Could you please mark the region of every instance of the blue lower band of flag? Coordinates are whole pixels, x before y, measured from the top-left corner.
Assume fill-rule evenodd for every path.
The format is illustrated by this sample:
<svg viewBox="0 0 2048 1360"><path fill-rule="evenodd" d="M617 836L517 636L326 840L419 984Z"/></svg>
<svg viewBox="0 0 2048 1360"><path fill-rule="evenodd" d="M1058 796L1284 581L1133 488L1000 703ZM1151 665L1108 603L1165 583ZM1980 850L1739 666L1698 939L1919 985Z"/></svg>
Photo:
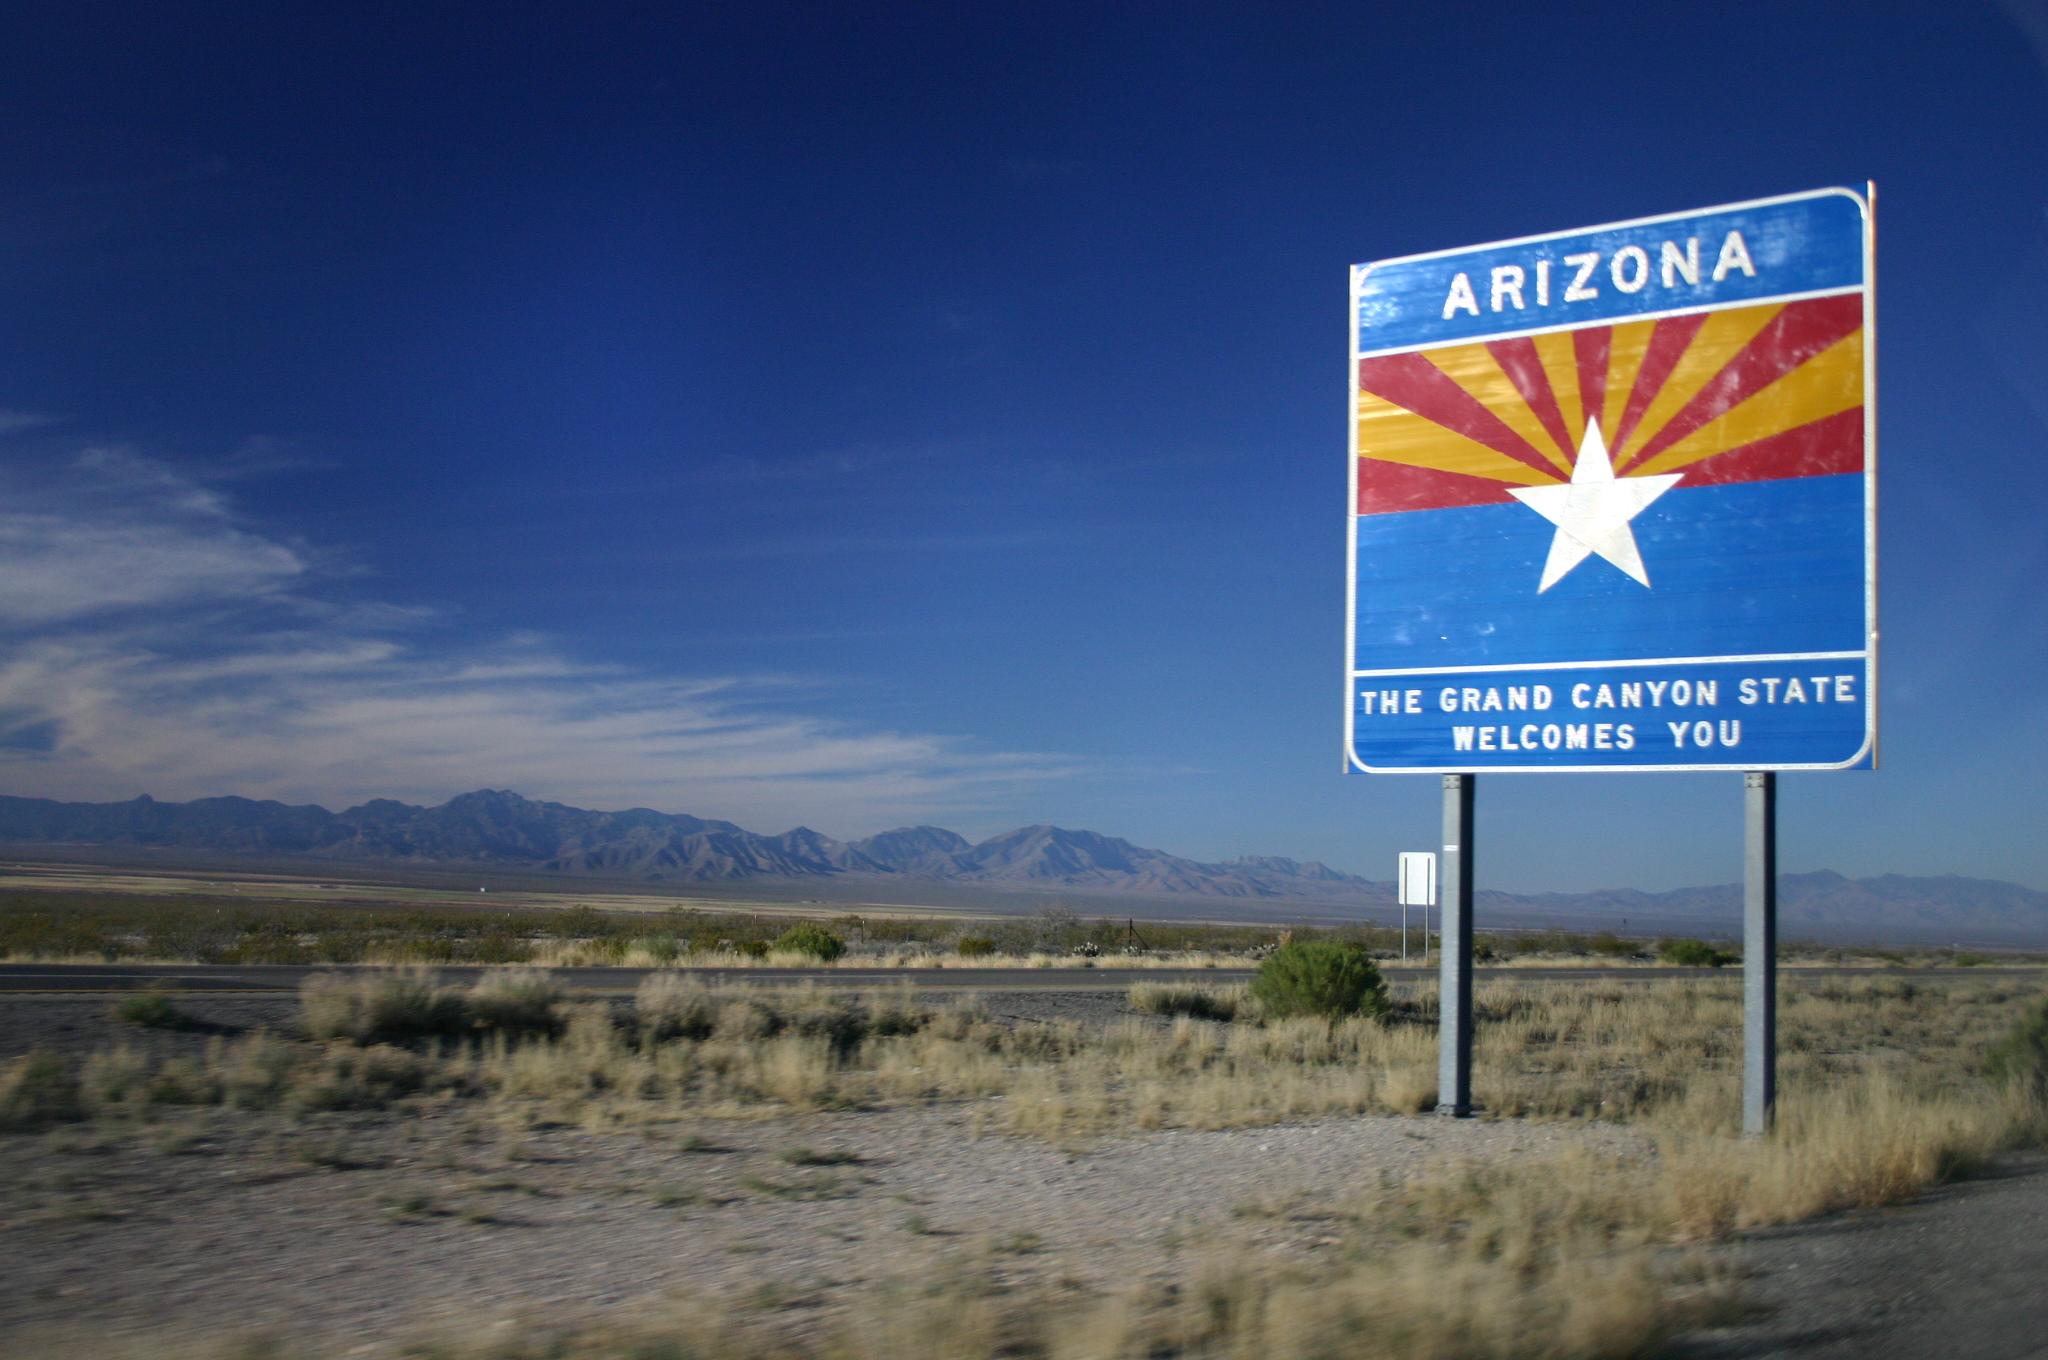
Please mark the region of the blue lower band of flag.
<svg viewBox="0 0 2048 1360"><path fill-rule="evenodd" d="M1354 671L1857 651L1867 648L1865 477L1861 473L1696 487L1676 486L1635 517L1629 526L1650 584L1646 587L1600 556L1587 557L1546 591L1537 590L1556 530L1552 524L1519 502L1373 515L1358 518Z"/></svg>

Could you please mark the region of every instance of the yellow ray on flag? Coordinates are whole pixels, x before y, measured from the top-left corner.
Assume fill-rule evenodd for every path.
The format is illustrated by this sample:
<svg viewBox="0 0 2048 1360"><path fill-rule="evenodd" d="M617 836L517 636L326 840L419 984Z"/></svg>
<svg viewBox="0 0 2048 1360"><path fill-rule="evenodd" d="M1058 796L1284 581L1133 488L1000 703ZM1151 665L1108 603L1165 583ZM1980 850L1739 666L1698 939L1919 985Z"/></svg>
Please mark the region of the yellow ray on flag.
<svg viewBox="0 0 2048 1360"><path fill-rule="evenodd" d="M1610 332L1608 369L1600 424L1604 435L1611 439L1618 428L1656 325L1655 321L1639 321L1614 325Z"/></svg>
<svg viewBox="0 0 2048 1360"><path fill-rule="evenodd" d="M1859 329L1758 391L1737 406L1699 427L1634 470L1643 474L1668 472L1713 455L1735 449L1864 404L1864 333Z"/></svg>
<svg viewBox="0 0 2048 1360"><path fill-rule="evenodd" d="M1425 357L1468 394L1472 396L1568 477L1572 464L1521 395L1520 390L1483 343L1427 352Z"/></svg>
<svg viewBox="0 0 2048 1360"><path fill-rule="evenodd" d="M1635 454L1706 386L1753 338L1783 310L1783 304L1720 311L1709 315L1633 430L1615 453L1614 464L1617 470L1629 464Z"/></svg>
<svg viewBox="0 0 2048 1360"><path fill-rule="evenodd" d="M1547 485L1564 479L1547 476L1525 463L1370 394L1361 394L1359 402L1358 446L1361 457L1522 485Z"/></svg>
<svg viewBox="0 0 2048 1360"><path fill-rule="evenodd" d="M1586 422L1582 408L1573 340L1569 332L1555 332L1530 337L1562 416L1565 429L1571 437L1571 447L1560 450L1567 466L1576 453L1577 443L1583 436Z"/></svg>

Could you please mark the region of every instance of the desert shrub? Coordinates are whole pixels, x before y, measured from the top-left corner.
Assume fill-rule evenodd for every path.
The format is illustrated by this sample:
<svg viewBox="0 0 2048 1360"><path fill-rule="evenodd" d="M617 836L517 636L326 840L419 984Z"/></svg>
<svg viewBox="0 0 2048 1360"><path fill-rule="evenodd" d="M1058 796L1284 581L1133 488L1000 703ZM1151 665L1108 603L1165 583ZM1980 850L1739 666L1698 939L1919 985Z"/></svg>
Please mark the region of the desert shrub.
<svg viewBox="0 0 2048 1360"><path fill-rule="evenodd" d="M1594 954L1612 957L1625 957L1637 953L1636 942L1617 936L1611 932L1601 932L1594 935L1589 942L1589 948Z"/></svg>
<svg viewBox="0 0 2048 1360"><path fill-rule="evenodd" d="M466 1028L470 1012L461 991L439 985L430 970L407 968L345 975L323 974L310 978L301 986L301 1009L308 1034L317 1039L343 1039L363 1045L457 1035Z"/></svg>
<svg viewBox="0 0 2048 1360"><path fill-rule="evenodd" d="M223 1093L221 1081L211 1065L188 1057L178 1057L167 1060L150 1075L144 1089L148 1104L193 1106L217 1104Z"/></svg>
<svg viewBox="0 0 2048 1360"><path fill-rule="evenodd" d="M1186 1016L1196 1019L1227 1022L1236 1019L1248 998L1244 987L1218 987L1204 984L1139 982L1130 987L1127 999L1133 1009L1146 1014Z"/></svg>
<svg viewBox="0 0 2048 1360"><path fill-rule="evenodd" d="M865 1000L868 1030L871 1035L879 1037L892 1037L916 1033L928 1025L933 1012L918 1003L908 982L890 990L870 995Z"/></svg>
<svg viewBox="0 0 2048 1360"><path fill-rule="evenodd" d="M323 1062L298 1067L285 1095L286 1106L295 1112L379 1108L400 1097L424 1089L434 1074L433 1065L419 1054L387 1045L372 1045L356 1049L342 1048L330 1049Z"/></svg>
<svg viewBox="0 0 2048 1360"><path fill-rule="evenodd" d="M675 963L682 953L682 945L674 934L662 934L649 937L644 943L649 957L656 966L665 966Z"/></svg>
<svg viewBox="0 0 2048 1360"><path fill-rule="evenodd" d="M80 1078L80 1089L85 1105L95 1112L122 1105L141 1096L145 1091L149 1073L146 1058L122 1045L112 1050L104 1050L88 1055L84 1061Z"/></svg>
<svg viewBox="0 0 2048 1360"><path fill-rule="evenodd" d="M645 978L635 993L634 1016L643 1043L656 1043L677 1038L701 1040L710 1036L717 1026L721 996L692 979L672 973L660 973Z"/></svg>
<svg viewBox="0 0 2048 1360"><path fill-rule="evenodd" d="M1994 1079L2016 1087L2037 1098L2048 1099L2048 998L2044 998L2021 1018L2007 1036L1990 1050L1985 1061L1986 1070Z"/></svg>
<svg viewBox="0 0 2048 1360"><path fill-rule="evenodd" d="M727 999L719 1006L713 1028L714 1037L743 1042L750 1042L774 1036L782 1029L782 1017L772 1004L758 997L743 996Z"/></svg>
<svg viewBox="0 0 2048 1360"><path fill-rule="evenodd" d="M773 944L773 951L805 955L823 962L830 962L844 955L846 945L840 938L824 928L811 922L801 922L777 937Z"/></svg>
<svg viewBox="0 0 2048 1360"><path fill-rule="evenodd" d="M114 1007L114 1017L124 1022L144 1027L171 1030L183 1030L193 1027L194 1020L175 1006L167 992L156 987L124 996Z"/></svg>
<svg viewBox="0 0 2048 1360"><path fill-rule="evenodd" d="M566 1023L562 1013L564 990L547 972L539 970L510 969L491 972L472 986L466 999L471 1024L476 1029L515 1037L560 1034Z"/></svg>
<svg viewBox="0 0 2048 1360"><path fill-rule="evenodd" d="M39 1048L0 1068L0 1130L28 1130L83 1116L77 1074L57 1054Z"/></svg>
<svg viewBox="0 0 2048 1360"><path fill-rule="evenodd" d="M804 988L788 998L783 1016L783 1028L804 1037L827 1039L836 1057L845 1057L858 1047L868 1030L866 1011L852 1001L812 988Z"/></svg>
<svg viewBox="0 0 2048 1360"><path fill-rule="evenodd" d="M260 1030L236 1042L220 1047L209 1055L209 1065L218 1076L220 1101L238 1109L269 1109L285 1101L308 1059L302 1048Z"/></svg>
<svg viewBox="0 0 2048 1360"><path fill-rule="evenodd" d="M1262 962L1250 986L1250 995L1267 1016L1317 1015L1333 1019L1354 1015L1381 1015L1389 1008L1385 983L1367 950L1360 945L1328 940L1295 940L1280 948Z"/></svg>
<svg viewBox="0 0 2048 1360"><path fill-rule="evenodd" d="M547 932L562 940L587 940L608 937L617 931L618 923L611 918L586 905L579 905L553 914L544 926Z"/></svg>
<svg viewBox="0 0 2048 1360"><path fill-rule="evenodd" d="M738 942L735 948L738 953L745 957L756 959L765 959L769 952L768 942L755 939L750 939Z"/></svg>
<svg viewBox="0 0 2048 1360"><path fill-rule="evenodd" d="M961 938L956 945L957 953L963 957L986 957L997 952L996 942L987 936L967 936Z"/></svg>
<svg viewBox="0 0 2048 1360"><path fill-rule="evenodd" d="M506 931L494 931L478 937L469 952L470 958L478 964L517 964L531 960L533 952L530 942Z"/></svg>
<svg viewBox="0 0 2048 1360"><path fill-rule="evenodd" d="M1665 962L1680 966L1719 968L1737 961L1737 956L1721 950L1702 940L1686 938L1660 940L1657 947L1658 956Z"/></svg>

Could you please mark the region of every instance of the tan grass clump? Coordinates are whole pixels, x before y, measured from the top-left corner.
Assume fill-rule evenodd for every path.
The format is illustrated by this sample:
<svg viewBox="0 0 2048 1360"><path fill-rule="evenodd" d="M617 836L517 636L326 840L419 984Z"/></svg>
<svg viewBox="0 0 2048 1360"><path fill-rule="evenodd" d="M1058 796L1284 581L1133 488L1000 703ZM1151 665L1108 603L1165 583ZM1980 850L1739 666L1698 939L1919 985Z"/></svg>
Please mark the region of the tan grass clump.
<svg viewBox="0 0 2048 1360"><path fill-rule="evenodd" d="M367 969L349 973L322 973L309 978L300 988L302 1013L308 1034L317 1039L343 1039L360 1045L457 1035L467 1028L469 1013L460 989L441 985L430 968L405 967L392 969Z"/></svg>
<svg viewBox="0 0 2048 1360"><path fill-rule="evenodd" d="M1194 1019L1227 1022L1254 1015L1247 986L1242 984L1225 986L1211 984L1179 982L1137 982L1128 989L1127 1000L1132 1009L1144 1014L1190 1017Z"/></svg>
<svg viewBox="0 0 2048 1360"><path fill-rule="evenodd" d="M470 988L465 999L468 1022L473 1029L517 1037L560 1034L566 1024L566 990L549 972L526 967L490 970Z"/></svg>

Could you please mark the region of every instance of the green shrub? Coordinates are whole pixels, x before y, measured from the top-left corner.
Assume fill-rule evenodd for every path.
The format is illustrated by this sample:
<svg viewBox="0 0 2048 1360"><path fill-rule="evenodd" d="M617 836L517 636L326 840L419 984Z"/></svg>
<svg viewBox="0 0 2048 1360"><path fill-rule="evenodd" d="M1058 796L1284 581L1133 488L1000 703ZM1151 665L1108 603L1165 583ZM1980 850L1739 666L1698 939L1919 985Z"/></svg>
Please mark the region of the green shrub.
<svg viewBox="0 0 2048 1360"><path fill-rule="evenodd" d="M755 959L765 959L769 952L769 945L766 941L755 939L750 939L739 942L735 947L737 952L745 957Z"/></svg>
<svg viewBox="0 0 2048 1360"><path fill-rule="evenodd" d="M830 962L845 954L845 944L840 938L815 923L803 922L788 929L773 942L773 951L801 954L823 962Z"/></svg>
<svg viewBox="0 0 2048 1360"><path fill-rule="evenodd" d="M1612 957L1626 957L1637 952L1636 942L1619 937L1611 932L1600 932L1592 937L1589 943L1590 950L1595 954Z"/></svg>
<svg viewBox="0 0 2048 1360"><path fill-rule="evenodd" d="M1721 950L1702 940L1686 938L1661 940L1656 951L1663 961L1679 966L1719 968L1738 961L1738 956Z"/></svg>
<svg viewBox="0 0 2048 1360"><path fill-rule="evenodd" d="M61 1057L47 1050L38 1049L0 1068L0 1130L23 1130L43 1127L52 1123L80 1118L83 1112L77 1075Z"/></svg>
<svg viewBox="0 0 2048 1360"><path fill-rule="evenodd" d="M1985 1064L1987 1072L1995 1079L2021 1088L2037 1098L2048 1098L2048 998L2044 998L2025 1014L2008 1035L1988 1052Z"/></svg>
<svg viewBox="0 0 2048 1360"><path fill-rule="evenodd" d="M127 1023L145 1027L169 1030L184 1030L194 1027L194 1019L174 1006L167 991L151 988L124 996L114 1007L115 1018Z"/></svg>
<svg viewBox="0 0 2048 1360"><path fill-rule="evenodd" d="M997 952L996 942L987 936L964 936L958 942L956 948L958 954L963 957L984 957L992 955Z"/></svg>
<svg viewBox="0 0 2048 1360"><path fill-rule="evenodd" d="M1367 949L1356 944L1327 940L1294 940L1263 960L1249 990L1253 999L1267 1016L1317 1015L1333 1019L1354 1015L1381 1015L1389 1008L1385 984Z"/></svg>

